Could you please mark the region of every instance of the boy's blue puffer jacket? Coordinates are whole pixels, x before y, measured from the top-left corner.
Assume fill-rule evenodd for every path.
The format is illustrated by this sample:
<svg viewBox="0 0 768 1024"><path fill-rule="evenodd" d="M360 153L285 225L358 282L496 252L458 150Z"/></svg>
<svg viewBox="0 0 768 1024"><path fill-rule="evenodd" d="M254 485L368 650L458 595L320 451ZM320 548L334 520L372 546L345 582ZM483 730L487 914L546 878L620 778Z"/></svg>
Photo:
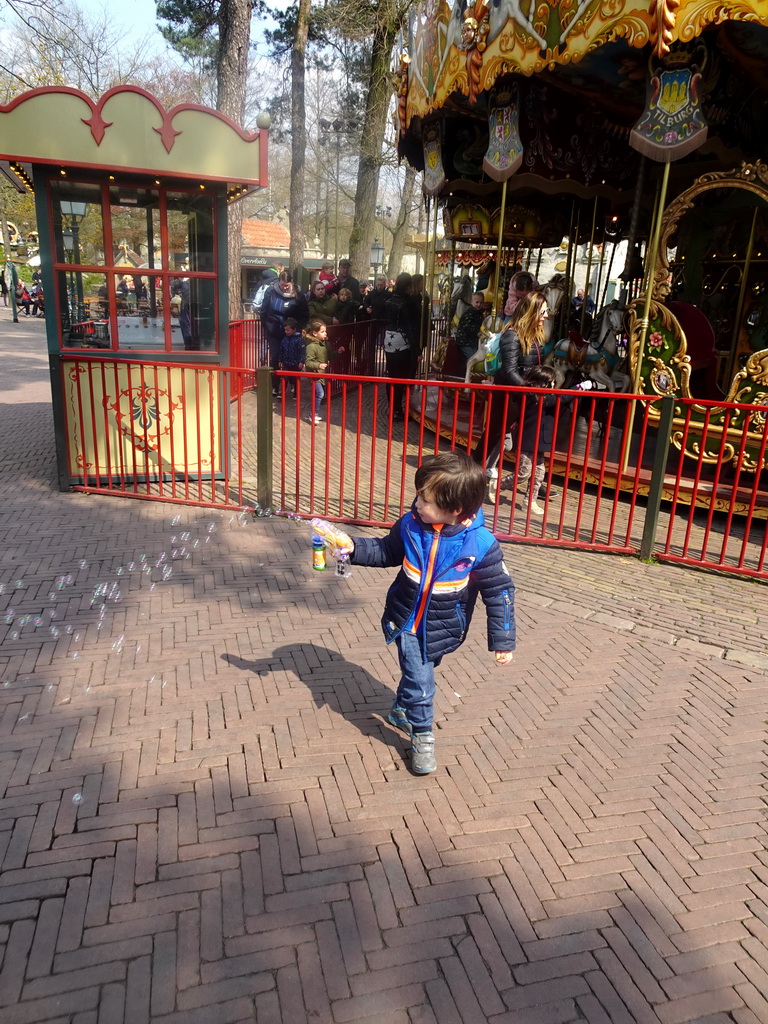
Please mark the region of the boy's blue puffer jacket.
<svg viewBox="0 0 768 1024"><path fill-rule="evenodd" d="M382 625L387 642L393 641L402 631L411 629L416 622L420 623L425 660L433 661L458 648L466 636L478 592L486 605L488 617L488 646L490 651L510 651L515 649L514 585L504 563L501 548L491 533L485 528L482 509L469 521L453 526L445 525L439 533L419 518L414 505L410 512L400 518L384 538L354 538L355 548L350 560L355 564L383 567L401 564L401 568L387 595Z"/></svg>

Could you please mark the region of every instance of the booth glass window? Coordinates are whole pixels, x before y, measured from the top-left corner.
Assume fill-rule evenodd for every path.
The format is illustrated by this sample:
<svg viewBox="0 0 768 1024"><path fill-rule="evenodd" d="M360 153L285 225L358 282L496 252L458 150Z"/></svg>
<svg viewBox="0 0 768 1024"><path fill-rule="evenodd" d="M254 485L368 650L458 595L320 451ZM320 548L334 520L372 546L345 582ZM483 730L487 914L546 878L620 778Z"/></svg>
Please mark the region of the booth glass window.
<svg viewBox="0 0 768 1024"><path fill-rule="evenodd" d="M56 271L59 322L66 347L73 348L111 348L108 313L107 284L107 275L69 269Z"/></svg>
<svg viewBox="0 0 768 1024"><path fill-rule="evenodd" d="M161 187L55 181L52 190L53 224L56 256L55 275L62 348L100 347L119 351L216 351L217 327L216 228L213 195L198 189L167 191Z"/></svg>
<svg viewBox="0 0 768 1024"><path fill-rule="evenodd" d="M103 265L105 252L101 190L99 185L62 182L55 182L52 193L55 248L57 262L73 265Z"/></svg>

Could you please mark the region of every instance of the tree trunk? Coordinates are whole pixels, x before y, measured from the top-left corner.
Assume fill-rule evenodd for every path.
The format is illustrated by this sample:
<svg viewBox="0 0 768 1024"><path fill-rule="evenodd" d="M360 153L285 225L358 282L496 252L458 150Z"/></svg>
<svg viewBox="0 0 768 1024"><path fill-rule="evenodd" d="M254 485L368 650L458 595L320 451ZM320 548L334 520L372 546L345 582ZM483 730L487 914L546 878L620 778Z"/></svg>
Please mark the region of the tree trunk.
<svg viewBox="0 0 768 1024"><path fill-rule="evenodd" d="M299 0L295 35L291 55L291 120L292 142L291 181L289 218L290 236L290 264L293 272L303 263L305 243L304 226L304 188L307 139L306 134L305 89L305 61L310 12L310 0Z"/></svg>
<svg viewBox="0 0 768 1024"><path fill-rule="evenodd" d="M390 280L395 277L401 272L405 246L408 234L413 203L413 199L416 177L416 172L410 164L406 164L405 177L400 207L395 227L389 261L387 269L387 275Z"/></svg>
<svg viewBox="0 0 768 1024"><path fill-rule="evenodd" d="M217 109L241 126L244 118L250 34L251 8L250 0L221 0L219 11L219 45L217 61ZM241 201L228 205L228 250L229 280L228 295L230 319L238 319L242 316L241 262L243 209Z"/></svg>
<svg viewBox="0 0 768 1024"><path fill-rule="evenodd" d="M371 58L371 70L365 109L355 202L354 218L349 245L352 274L359 279L365 279L369 276L371 244L374 236L375 210L387 117L394 84L390 72L391 51L401 20L393 9L389 19L377 25L374 31Z"/></svg>

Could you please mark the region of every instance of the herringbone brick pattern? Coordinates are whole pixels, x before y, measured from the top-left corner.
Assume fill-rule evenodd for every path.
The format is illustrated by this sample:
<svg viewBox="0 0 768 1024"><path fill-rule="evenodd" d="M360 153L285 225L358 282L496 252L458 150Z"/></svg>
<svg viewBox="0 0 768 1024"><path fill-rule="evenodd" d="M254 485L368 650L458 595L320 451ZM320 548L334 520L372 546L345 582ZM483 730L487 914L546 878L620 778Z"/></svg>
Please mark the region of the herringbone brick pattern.
<svg viewBox="0 0 768 1024"><path fill-rule="evenodd" d="M0 458L5 487L0 535L0 828L0 1021L69 1024L233 1022L420 1024L540 1024L559 1021L765 1024L768 1019L768 852L765 831L765 590L759 586L616 558L512 547L507 552L519 585L520 644L513 667L497 667L486 653L481 609L465 647L442 666L437 705L438 773L419 779L408 770L407 739L383 723L396 677L396 660L380 638L377 621L391 571L357 569L348 581L312 571L305 532L293 523L54 492L46 384L32 337L13 341L17 383L0 410Z"/></svg>

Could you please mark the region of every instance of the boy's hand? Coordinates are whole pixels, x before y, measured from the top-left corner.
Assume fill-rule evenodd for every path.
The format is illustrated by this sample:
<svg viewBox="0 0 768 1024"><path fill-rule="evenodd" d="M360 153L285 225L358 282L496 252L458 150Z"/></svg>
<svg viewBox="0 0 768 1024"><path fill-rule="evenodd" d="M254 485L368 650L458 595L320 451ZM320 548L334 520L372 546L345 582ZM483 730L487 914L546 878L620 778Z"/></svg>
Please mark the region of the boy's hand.
<svg viewBox="0 0 768 1024"><path fill-rule="evenodd" d="M511 663L513 660L514 654L510 651L495 651L495 659L497 663L503 665Z"/></svg>
<svg viewBox="0 0 768 1024"><path fill-rule="evenodd" d="M342 346L337 349L337 353L340 354L344 354L345 352L345 348Z"/></svg>
<svg viewBox="0 0 768 1024"><path fill-rule="evenodd" d="M336 542L333 546L333 550L337 555L342 556L350 555L354 550L354 540L342 531L337 529L335 530L336 538Z"/></svg>

